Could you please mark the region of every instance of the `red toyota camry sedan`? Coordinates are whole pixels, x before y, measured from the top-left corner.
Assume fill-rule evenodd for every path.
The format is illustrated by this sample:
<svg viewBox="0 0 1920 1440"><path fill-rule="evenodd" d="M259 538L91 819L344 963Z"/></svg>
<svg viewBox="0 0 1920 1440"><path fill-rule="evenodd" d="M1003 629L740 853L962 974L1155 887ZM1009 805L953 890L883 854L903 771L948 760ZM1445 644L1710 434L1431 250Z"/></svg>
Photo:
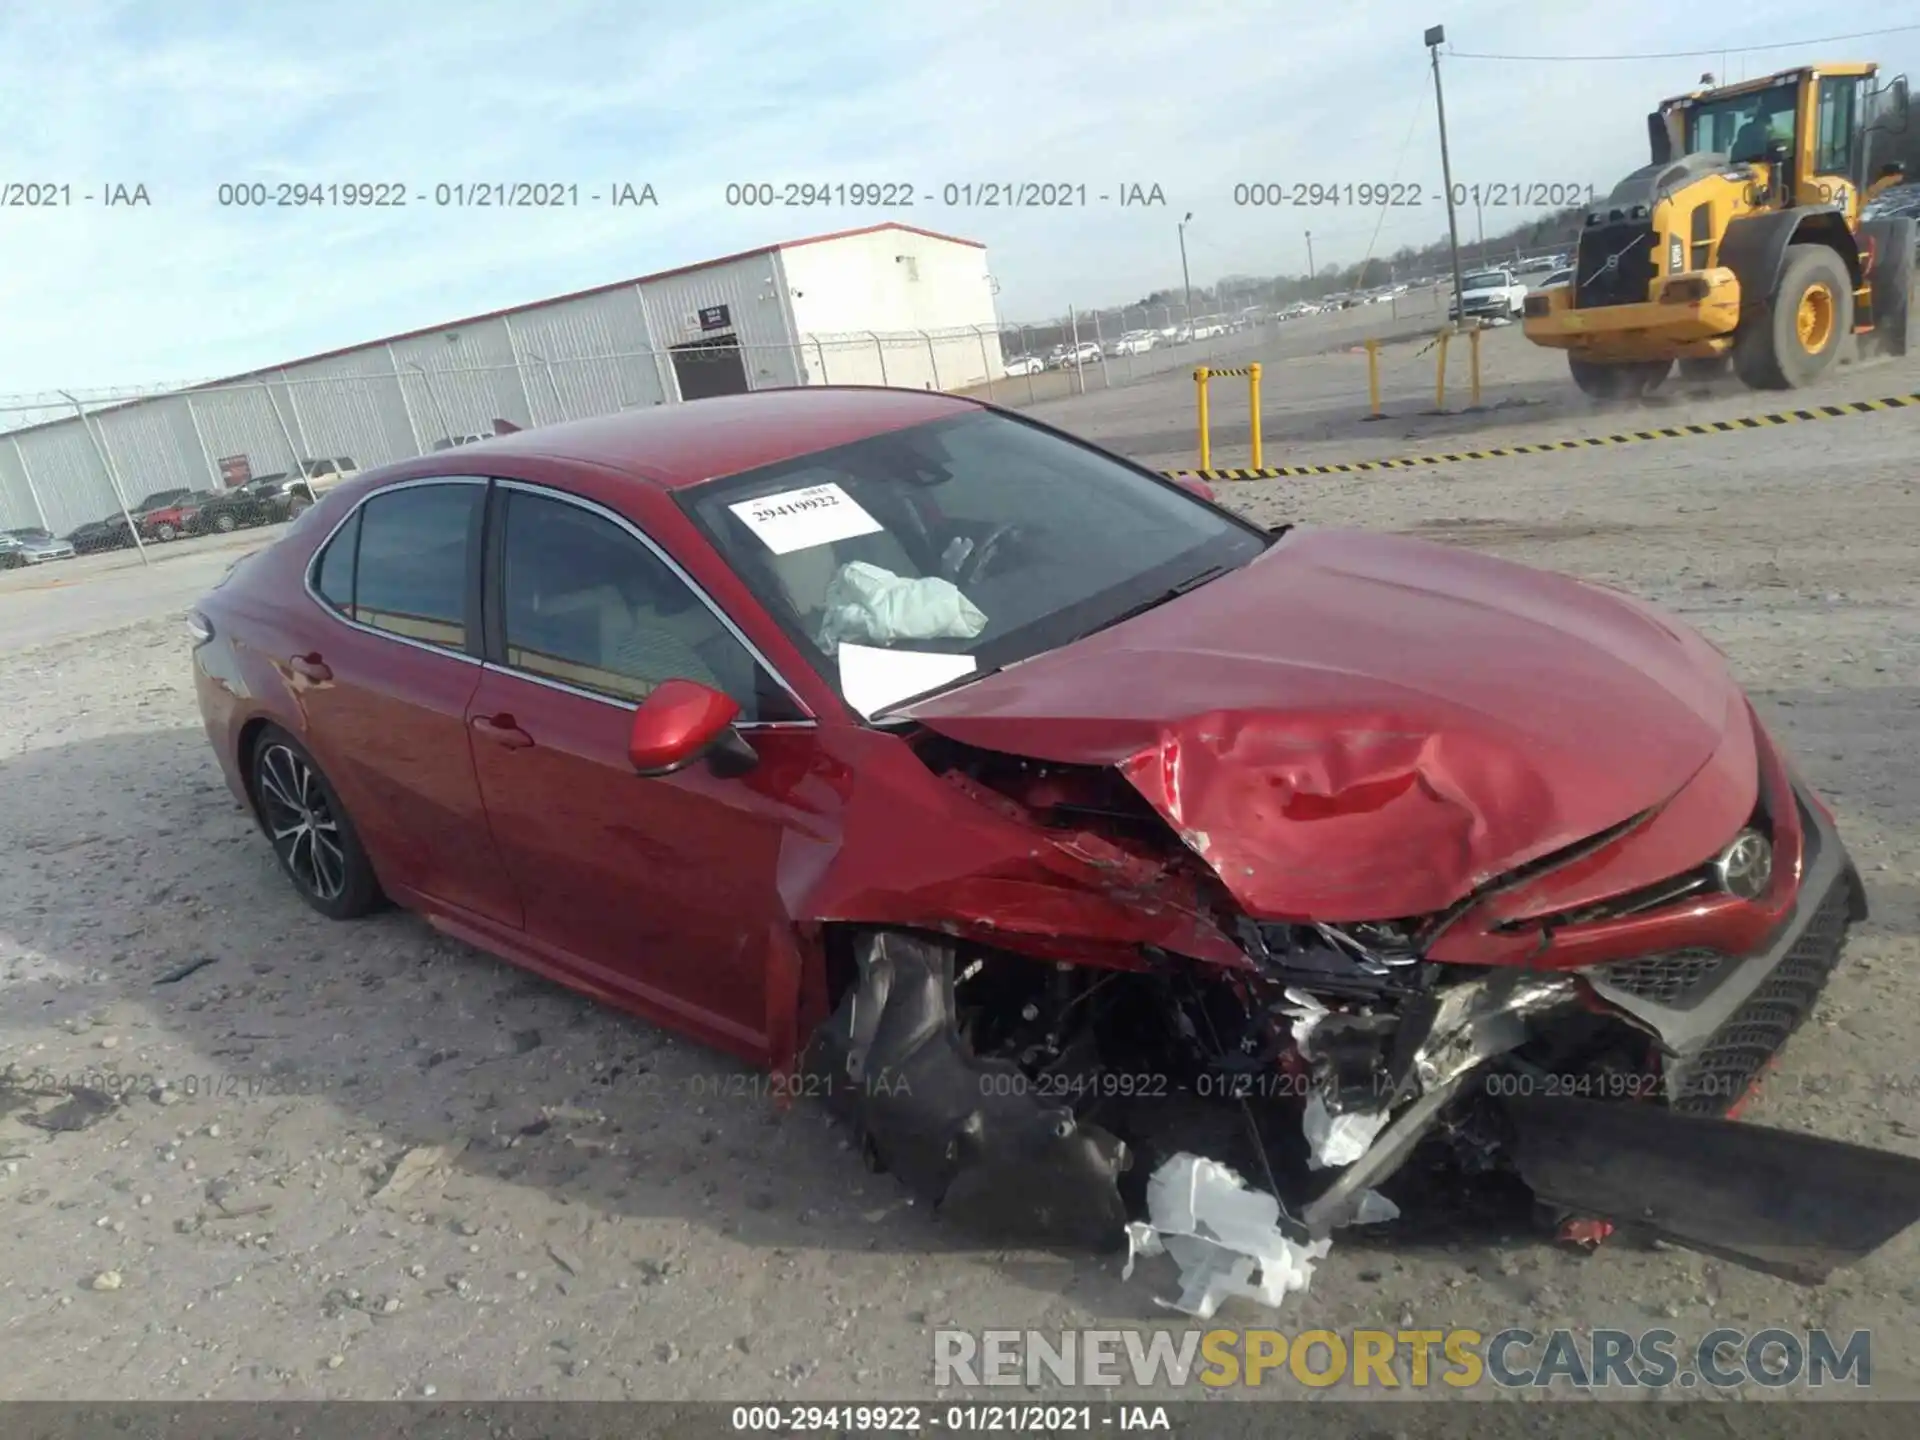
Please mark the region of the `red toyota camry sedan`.
<svg viewBox="0 0 1920 1440"><path fill-rule="evenodd" d="M1461 550L1382 534L1252 525L1188 487L1035 421L959 398L899 390L819 387L726 397L533 430L365 473L334 490L206 596L192 616L197 693L219 765L307 903L344 922L390 900L458 938L819 1090L857 1125L867 1157L951 1211L1064 1239L1112 1240L1155 1157L1198 1145L1196 1106L1254 1119L1233 1138L1324 1233L1422 1147L1514 1157L1529 1186L1598 1214L1660 1210L1685 1241L1690 1186L1723 1183L1728 1151L1657 1128L1729 1112L1812 1005L1866 902L1830 813L1798 777L1709 643L1624 593ZM1613 1189L1584 1180L1594 1157L1525 1143L1540 1127L1602 1148L1716 1157L1683 1178L1628 1165ZM1591 1108L1543 1120L1520 1104L1545 1074ZM1718 1215L1714 1244L1739 1250L1738 1225Z"/></svg>

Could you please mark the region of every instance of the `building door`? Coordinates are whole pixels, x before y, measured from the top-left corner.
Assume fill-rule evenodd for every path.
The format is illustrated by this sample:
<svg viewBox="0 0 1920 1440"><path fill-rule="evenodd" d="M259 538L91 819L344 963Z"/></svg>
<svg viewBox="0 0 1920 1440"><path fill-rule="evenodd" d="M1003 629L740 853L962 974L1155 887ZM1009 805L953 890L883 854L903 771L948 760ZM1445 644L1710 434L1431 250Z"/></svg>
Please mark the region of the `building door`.
<svg viewBox="0 0 1920 1440"><path fill-rule="evenodd" d="M731 394L746 393L750 388L737 336L730 335L686 343L670 348L681 398L688 401Z"/></svg>

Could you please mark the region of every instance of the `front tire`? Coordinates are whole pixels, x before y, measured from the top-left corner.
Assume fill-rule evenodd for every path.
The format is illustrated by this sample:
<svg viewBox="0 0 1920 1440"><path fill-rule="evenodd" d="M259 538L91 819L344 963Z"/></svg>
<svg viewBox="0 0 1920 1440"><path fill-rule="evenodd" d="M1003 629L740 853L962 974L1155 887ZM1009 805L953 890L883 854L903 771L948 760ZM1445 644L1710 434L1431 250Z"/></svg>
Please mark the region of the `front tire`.
<svg viewBox="0 0 1920 1440"><path fill-rule="evenodd" d="M250 759L249 776L257 817L288 880L309 906L332 920L354 919L378 909L384 900L370 861L342 804L309 752L286 732L270 726L256 739Z"/></svg>
<svg viewBox="0 0 1920 1440"><path fill-rule="evenodd" d="M162 542L170 542L178 538L179 531L172 525L168 523L162 523L155 528L155 538Z"/></svg>
<svg viewBox="0 0 1920 1440"><path fill-rule="evenodd" d="M1721 379L1731 373L1731 355L1713 356L1714 357L1683 358L1678 363L1679 376L1682 380L1692 383L1707 383Z"/></svg>
<svg viewBox="0 0 1920 1440"><path fill-rule="evenodd" d="M1569 355L1570 374L1576 385L1585 394L1598 400L1624 400L1636 398L1658 387L1672 370L1669 362L1627 362L1608 364L1595 362Z"/></svg>
<svg viewBox="0 0 1920 1440"><path fill-rule="evenodd" d="M221 534L231 533L237 529L238 522L232 513L222 512L216 516L213 522L213 528Z"/></svg>
<svg viewBox="0 0 1920 1440"><path fill-rule="evenodd" d="M1775 292L1738 330L1733 351L1734 367L1750 388L1780 390L1801 388L1823 377L1837 363L1843 340L1853 328L1852 280L1837 252L1821 244L1789 245L1786 263Z"/></svg>

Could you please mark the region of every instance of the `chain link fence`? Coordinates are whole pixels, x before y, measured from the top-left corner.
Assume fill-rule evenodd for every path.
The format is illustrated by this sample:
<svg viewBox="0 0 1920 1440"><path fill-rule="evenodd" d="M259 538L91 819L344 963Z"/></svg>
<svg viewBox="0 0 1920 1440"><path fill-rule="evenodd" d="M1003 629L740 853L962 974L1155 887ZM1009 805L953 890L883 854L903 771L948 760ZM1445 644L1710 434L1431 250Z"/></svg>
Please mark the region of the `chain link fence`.
<svg viewBox="0 0 1920 1440"><path fill-rule="evenodd" d="M373 346L240 379L175 386L0 398L0 569L93 552L163 545L184 537L275 524L296 515L333 476L458 447L493 435L710 395L777 385L872 385L942 391L1017 407L1211 366L1258 359L1285 325L1278 311L1196 299L1194 306L1156 304L1072 313L1053 323L906 332L806 335L796 344L765 347L728 342L567 355L511 345L512 360L470 364L401 342ZM1379 326L1434 312L1445 302L1427 291L1379 297L1341 324Z"/></svg>

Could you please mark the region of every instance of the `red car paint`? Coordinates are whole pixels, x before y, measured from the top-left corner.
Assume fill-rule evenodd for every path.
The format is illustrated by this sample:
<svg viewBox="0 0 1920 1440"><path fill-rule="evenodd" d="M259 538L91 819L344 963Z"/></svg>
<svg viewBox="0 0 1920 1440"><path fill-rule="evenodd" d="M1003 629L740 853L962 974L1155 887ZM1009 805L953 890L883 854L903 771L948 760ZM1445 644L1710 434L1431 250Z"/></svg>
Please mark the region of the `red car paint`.
<svg viewBox="0 0 1920 1440"><path fill-rule="evenodd" d="M270 720L299 737L335 784L389 894L442 929L553 978L761 1064L786 1067L828 1006L820 926L837 921L944 928L1043 958L1136 968L1149 945L1229 968L1251 964L1215 918L1222 888L1258 915L1343 920L1407 916L1448 906L1499 875L1640 815L1638 828L1578 863L1487 899L1440 938L1436 958L1516 964L1538 953L1538 936L1490 928L1654 878L1712 855L1752 810L1755 755L1772 786L1786 773L1712 647L1628 599L1574 581L1432 544L1361 534L1295 532L1253 564L1130 621L908 709L926 729L988 750L1116 768L1190 841L1191 851L1037 826L1029 804L923 764L909 738L863 723L811 667L667 491L968 408L971 401L898 390L811 390L730 397L523 433L462 449L459 469L555 487L621 512L667 550L786 679L811 720L752 729L759 765L730 779L701 764L652 779L634 774L632 711L341 624L304 590L307 562L362 495L389 482L447 473L444 455L368 472L338 488L201 602L216 638L195 650L197 691L216 754L234 793L250 805L241 764L255 726ZM1774 890L1765 900L1561 933L1553 963L1581 963L1766 928L1798 887L1798 851L1789 802Z"/></svg>

